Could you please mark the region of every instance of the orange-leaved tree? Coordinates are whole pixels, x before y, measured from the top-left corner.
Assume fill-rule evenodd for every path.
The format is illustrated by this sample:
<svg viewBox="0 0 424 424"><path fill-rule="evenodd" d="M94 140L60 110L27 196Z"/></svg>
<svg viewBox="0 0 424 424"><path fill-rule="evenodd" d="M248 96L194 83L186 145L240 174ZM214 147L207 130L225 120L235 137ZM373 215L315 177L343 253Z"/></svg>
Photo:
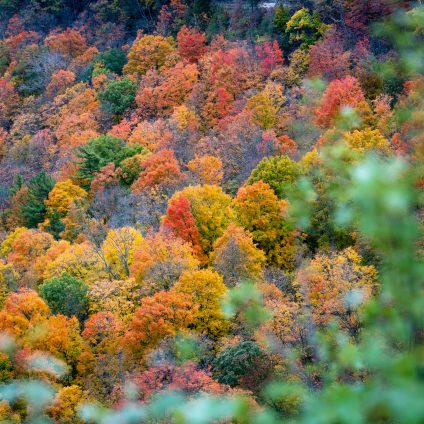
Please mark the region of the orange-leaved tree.
<svg viewBox="0 0 424 424"><path fill-rule="evenodd" d="M146 237L134 253L134 261L131 267L131 274L143 288L149 291L157 291L170 289L180 277L183 272L196 270L199 265L199 261L193 251L191 244L167 231L160 231L157 233Z"/></svg>
<svg viewBox="0 0 424 424"><path fill-rule="evenodd" d="M132 188L133 192L140 192L149 189L156 189L171 187L176 185L181 182L184 177L181 171L180 166L174 154L174 151L170 149L164 149L148 157L141 159L140 163L143 170L140 174L139 178L133 183Z"/></svg>
<svg viewBox="0 0 424 424"><path fill-rule="evenodd" d="M124 68L124 73L129 75L133 74L139 77L144 75L151 69L160 71L165 68L170 67L175 63L177 58L175 44L172 37L166 38L162 36L150 35L141 36L141 33L134 42L128 54L128 62Z"/></svg>
<svg viewBox="0 0 424 424"><path fill-rule="evenodd" d="M197 308L189 295L182 294L172 291L161 291L150 297L146 297L141 300L140 306L135 313L127 331L124 337L124 342L128 350L137 356L142 355L146 350L154 347L164 338L168 336L175 336L179 331L186 330L193 324L196 318Z"/></svg>
<svg viewBox="0 0 424 424"><path fill-rule="evenodd" d="M356 78L349 76L342 79L338 79L331 82L324 93L318 106L315 111L316 123L323 128L329 128L335 125L336 121L341 115L344 108L351 108L356 110L362 118L366 118L371 112L370 108L365 99L365 97L359 82Z"/></svg>
<svg viewBox="0 0 424 424"><path fill-rule="evenodd" d="M29 329L45 321L50 314L50 310L48 306L34 290L26 289L22 289L16 293L12 293L8 296L0 313L0 331L8 333L19 338L25 337Z"/></svg>
<svg viewBox="0 0 424 424"><path fill-rule="evenodd" d="M204 155L202 156L197 156L188 163L187 166L192 175L197 184L219 185L223 177L222 163L221 159L215 156L209 155Z"/></svg>

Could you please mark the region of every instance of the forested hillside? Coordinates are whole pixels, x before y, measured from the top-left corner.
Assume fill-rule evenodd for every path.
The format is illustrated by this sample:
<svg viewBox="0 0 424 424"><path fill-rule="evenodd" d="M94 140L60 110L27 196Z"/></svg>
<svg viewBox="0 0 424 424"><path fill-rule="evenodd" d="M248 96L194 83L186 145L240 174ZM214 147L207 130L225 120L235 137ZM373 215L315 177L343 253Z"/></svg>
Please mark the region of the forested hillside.
<svg viewBox="0 0 424 424"><path fill-rule="evenodd" d="M0 423L73 424L168 423L422 423L424 419L423 217L424 157L424 9L420 2L388 0L293 0L284 2L177 0L0 0Z"/></svg>

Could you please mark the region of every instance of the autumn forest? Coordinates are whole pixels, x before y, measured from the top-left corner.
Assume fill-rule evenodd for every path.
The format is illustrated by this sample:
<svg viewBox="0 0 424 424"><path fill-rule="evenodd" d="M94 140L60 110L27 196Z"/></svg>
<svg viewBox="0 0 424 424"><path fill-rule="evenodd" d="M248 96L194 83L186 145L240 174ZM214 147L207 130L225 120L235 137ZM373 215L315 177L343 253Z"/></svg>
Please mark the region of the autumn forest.
<svg viewBox="0 0 424 424"><path fill-rule="evenodd" d="M183 0L0 0L0 424L279 423L349 424L424 423L424 280L424 208L424 8L420 2L397 0L291 0L274 2Z"/></svg>

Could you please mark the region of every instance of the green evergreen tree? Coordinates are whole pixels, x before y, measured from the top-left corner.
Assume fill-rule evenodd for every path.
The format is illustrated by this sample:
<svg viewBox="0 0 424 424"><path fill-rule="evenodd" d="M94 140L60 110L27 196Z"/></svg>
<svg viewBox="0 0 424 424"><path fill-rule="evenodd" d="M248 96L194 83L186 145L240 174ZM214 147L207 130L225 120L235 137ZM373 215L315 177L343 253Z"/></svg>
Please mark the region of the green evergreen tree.
<svg viewBox="0 0 424 424"><path fill-rule="evenodd" d="M98 171L104 166L112 162L117 166L119 165L121 161L134 155L141 152L141 146L134 146L128 147L122 139L109 135L103 135L96 138L90 139L87 144L81 146L76 149L76 156L79 160L79 169L76 178L82 180L87 188L89 186L89 182L93 179L96 172Z"/></svg>
<svg viewBox="0 0 424 424"><path fill-rule="evenodd" d="M43 171L31 179L28 184L28 194L21 208L21 212L26 227L31 228L35 228L40 223L44 221L46 211L45 200L47 199L50 192L53 188L55 184L55 181Z"/></svg>

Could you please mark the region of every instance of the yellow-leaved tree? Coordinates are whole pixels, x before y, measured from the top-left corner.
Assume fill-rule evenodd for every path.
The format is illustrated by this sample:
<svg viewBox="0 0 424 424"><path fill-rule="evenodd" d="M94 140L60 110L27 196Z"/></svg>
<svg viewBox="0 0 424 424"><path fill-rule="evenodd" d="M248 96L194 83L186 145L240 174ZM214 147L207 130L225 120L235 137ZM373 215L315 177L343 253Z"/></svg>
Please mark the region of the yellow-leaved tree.
<svg viewBox="0 0 424 424"><path fill-rule="evenodd" d="M46 208L46 219L41 225L42 228L60 236L66 238L71 239L73 234L72 230L76 223L68 216L72 206L79 207L83 204L88 195L88 193L69 179L62 182L57 182L49 194L48 198L45 202Z"/></svg>
<svg viewBox="0 0 424 424"><path fill-rule="evenodd" d="M294 284L301 296L303 303L311 307L313 319L317 325L326 325L332 320L337 320L343 329L347 330L352 337L356 337L360 328L358 313L362 305L368 301L376 290L377 271L373 265L362 265L362 258L351 246L343 251L326 254L319 254L304 268L298 271Z"/></svg>
<svg viewBox="0 0 424 424"><path fill-rule="evenodd" d="M227 227L234 219L234 213L231 207L231 197L225 193L219 186L213 185L198 185L184 188L182 191L178 192L170 199L167 214L164 219L164 225L185 240L193 242L184 238L185 228L188 222L187 217L182 219L183 210L178 206L174 212L174 204L178 203L178 199L182 198L188 201L186 206L190 209L186 211L194 219L195 229L198 233L200 245L202 252L207 255L212 251L215 240L221 236Z"/></svg>
<svg viewBox="0 0 424 424"><path fill-rule="evenodd" d="M58 277L65 272L89 284L100 279L107 279L109 276L101 259L92 244L88 242L81 243L74 243L69 245L56 256L52 261L47 263L43 273L43 279L50 279L54 277Z"/></svg>
<svg viewBox="0 0 424 424"><path fill-rule="evenodd" d="M102 280L91 283L89 289L89 310L91 314L102 312L110 312L120 319L124 322L128 322L131 318L145 293L137 282L132 277L124 280Z"/></svg>
<svg viewBox="0 0 424 424"><path fill-rule="evenodd" d="M193 301L198 307L192 326L197 332L205 333L214 338L217 338L227 334L230 328L230 323L225 319L221 309L221 303L227 291L226 287L221 276L216 272L209 269L185 272L174 286L173 290L178 294L185 294L190 295Z"/></svg>
<svg viewBox="0 0 424 424"><path fill-rule="evenodd" d="M371 150L374 150L378 152L388 154L392 151L390 143L384 136L379 129L373 129L368 127L362 130L356 130L344 134L343 137L347 144L351 149L360 153L365 153Z"/></svg>
<svg viewBox="0 0 424 424"><path fill-rule="evenodd" d="M103 244L103 253L111 273L118 279L124 279L130 276L130 268L134 259L134 252L141 243L143 238L140 232L134 228L130 227L124 227L120 228L109 230Z"/></svg>

